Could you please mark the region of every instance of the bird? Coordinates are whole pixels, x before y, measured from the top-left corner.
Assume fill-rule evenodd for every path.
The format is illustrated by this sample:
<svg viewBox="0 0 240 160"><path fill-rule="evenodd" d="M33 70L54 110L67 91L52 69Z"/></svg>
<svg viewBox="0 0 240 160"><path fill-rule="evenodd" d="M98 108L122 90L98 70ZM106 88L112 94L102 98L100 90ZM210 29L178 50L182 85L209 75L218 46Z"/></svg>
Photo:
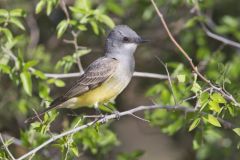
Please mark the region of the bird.
<svg viewBox="0 0 240 160"><path fill-rule="evenodd" d="M133 29L126 25L117 25L110 31L107 37L105 44L105 55L99 58L90 64L79 78L66 93L59 97L54 100L50 105L50 106L40 113L26 120L25 122L28 122L37 118L52 110L52 109L67 108L73 109L82 107L89 106L93 107L99 111L98 106L113 100L126 88L132 78L135 68L135 61L134 54L136 49L139 44L144 43L149 41L139 36Z"/></svg>

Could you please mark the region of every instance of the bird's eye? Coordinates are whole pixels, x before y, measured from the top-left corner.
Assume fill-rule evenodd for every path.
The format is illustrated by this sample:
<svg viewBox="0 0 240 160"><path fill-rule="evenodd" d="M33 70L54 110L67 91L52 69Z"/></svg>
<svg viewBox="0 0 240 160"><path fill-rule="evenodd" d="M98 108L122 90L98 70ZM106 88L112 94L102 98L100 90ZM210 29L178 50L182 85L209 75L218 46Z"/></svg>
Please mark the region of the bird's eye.
<svg viewBox="0 0 240 160"><path fill-rule="evenodd" d="M129 38L127 37L123 37L123 41L125 42L129 42Z"/></svg>

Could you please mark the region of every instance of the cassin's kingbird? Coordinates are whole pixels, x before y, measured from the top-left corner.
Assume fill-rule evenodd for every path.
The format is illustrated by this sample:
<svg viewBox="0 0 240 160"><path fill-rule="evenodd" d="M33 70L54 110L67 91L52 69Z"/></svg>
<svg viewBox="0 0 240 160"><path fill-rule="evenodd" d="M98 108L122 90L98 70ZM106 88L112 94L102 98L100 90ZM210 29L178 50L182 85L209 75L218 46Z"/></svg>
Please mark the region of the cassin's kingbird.
<svg viewBox="0 0 240 160"><path fill-rule="evenodd" d="M107 38L105 48L105 55L106 56L99 58L89 65L84 74L80 76L79 80L62 96L54 100L46 110L36 116L35 116L27 120L35 119L38 116L40 116L54 108L78 108L84 106L93 106L98 107L98 104L105 103L110 101L116 98L125 88L129 83L133 75L134 70L135 66L134 53L138 45L138 44L146 42L146 40L142 39L138 34L126 25L118 25L110 32Z"/></svg>

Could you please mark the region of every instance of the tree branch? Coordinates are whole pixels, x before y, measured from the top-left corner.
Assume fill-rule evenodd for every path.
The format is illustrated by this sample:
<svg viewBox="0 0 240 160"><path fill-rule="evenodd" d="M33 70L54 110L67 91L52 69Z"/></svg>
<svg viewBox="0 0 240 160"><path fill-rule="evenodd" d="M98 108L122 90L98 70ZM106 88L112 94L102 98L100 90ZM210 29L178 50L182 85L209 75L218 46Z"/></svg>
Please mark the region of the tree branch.
<svg viewBox="0 0 240 160"><path fill-rule="evenodd" d="M166 106L156 105L152 105L150 106L141 106L128 110L129 111L120 112L117 114L112 114L104 116L104 117L94 121L92 121L84 125L80 126L74 128L64 132L58 135L56 135L47 140L37 147L31 150L27 153L23 155L17 159L15 160L22 160L34 154L49 144L65 136L73 134L91 126L95 124L96 123L100 123L102 124L107 122L110 120L125 116L127 115L132 116L134 115L134 113L141 111L153 109L163 109L170 110L181 111L185 113L194 112L198 112L200 111L193 108L181 106ZM225 129L231 129L235 126L234 125L227 121L220 118L218 118L218 119ZM207 113L201 112L199 112L203 115L207 115Z"/></svg>
<svg viewBox="0 0 240 160"><path fill-rule="evenodd" d="M200 24L203 30L206 34L208 36L227 45L229 45L240 49L240 43L238 42L236 42L227 38L216 34L210 31L206 25L201 21L199 21ZM199 6L197 1L196 0L195 7L196 11L198 16L203 16L205 17L202 13Z"/></svg>
<svg viewBox="0 0 240 160"><path fill-rule="evenodd" d="M4 147L8 154L11 158L13 160L15 160L14 156L12 155L4 141L2 135L0 133L0 139Z"/></svg>
<svg viewBox="0 0 240 160"><path fill-rule="evenodd" d="M168 76L163 74L150 73L146 72L134 72L133 76L136 77L148 78L159 79L167 80L168 78ZM69 78L78 77L82 75L81 73L76 72L74 73L59 74L49 73L45 73L45 76L49 78L62 78L60 79Z"/></svg>
<svg viewBox="0 0 240 160"><path fill-rule="evenodd" d="M66 0L60 0L60 6L64 12L68 22L70 21L70 15L69 15L65 1Z"/></svg>
<svg viewBox="0 0 240 160"><path fill-rule="evenodd" d="M154 0L150 0L153 5L154 8L161 21L161 22L169 37L174 44L180 51L185 58L186 58L194 72L205 82L210 86L217 92L221 93L225 98L233 102L235 106L240 107L240 105L237 101L232 95L227 92L224 91L224 89L216 86L202 74L200 73L198 69L194 64L192 60L189 56L188 54L180 45L175 39L170 31L166 22L163 16L163 15L157 7L157 6Z"/></svg>
<svg viewBox="0 0 240 160"><path fill-rule="evenodd" d="M135 77L150 78L156 79L167 80L168 78L168 76L163 74L152 73L144 72L134 72L133 76ZM75 73L58 74L54 73L44 73L44 75L48 78L58 78L62 79L67 78L72 78L81 76L83 73L79 72L75 72ZM13 54L11 50L6 48L2 47L2 50L10 56L15 62L17 61L17 57ZM28 69L32 72L36 70L36 69L31 67Z"/></svg>
<svg viewBox="0 0 240 160"><path fill-rule="evenodd" d="M168 70L167 63L165 64L157 55L156 57L158 60L164 67L166 71L168 79L170 89L174 100L175 105L178 105L177 99L175 95L174 90L171 79L170 75Z"/></svg>
<svg viewBox="0 0 240 160"><path fill-rule="evenodd" d="M11 136L7 134L2 134L3 139L7 140L5 139L11 139L11 140L14 145L21 146L22 144L21 140Z"/></svg>
<svg viewBox="0 0 240 160"><path fill-rule="evenodd" d="M79 46L78 43L78 36L80 32L81 31L75 32L72 30L71 33L73 37L73 40L68 40L64 39L63 41L66 43L71 44L74 46L75 50L75 52L82 48L84 48L85 50L86 47ZM77 63L80 73L84 73L83 67L82 66L80 57L76 57Z"/></svg>

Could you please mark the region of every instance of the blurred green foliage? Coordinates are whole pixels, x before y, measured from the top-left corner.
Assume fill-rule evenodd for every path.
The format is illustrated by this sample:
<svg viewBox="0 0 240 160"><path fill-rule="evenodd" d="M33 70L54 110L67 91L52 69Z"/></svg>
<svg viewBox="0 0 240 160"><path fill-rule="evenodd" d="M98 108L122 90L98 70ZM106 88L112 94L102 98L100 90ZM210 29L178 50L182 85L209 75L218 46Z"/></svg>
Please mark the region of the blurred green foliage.
<svg viewBox="0 0 240 160"><path fill-rule="evenodd" d="M91 52L91 46L85 46L77 41L83 41L88 34L98 36L105 33L107 29L114 27L114 22L125 23L137 28L143 28L149 24L153 26L159 23L150 1L138 1L134 0L124 1L116 1L112 0L98 1L77 0L73 3L65 4L69 15L65 13L63 4L56 0L42 0L33 2L23 1L22 7L16 7L11 1L0 10L0 87L1 91L0 114L0 128L5 127L4 123L8 124L13 119L21 124L16 135L21 141L21 147L34 148L55 134L51 132L50 127L58 115L56 110L45 115L43 121L31 123L30 127L24 128L22 124L24 120L31 113L33 108L47 107L52 99L50 93L52 87L65 87L65 82L59 79L46 77L45 72L68 72L76 69L78 59ZM195 159L201 160L208 159L239 159L240 136L239 119L240 112L238 107L221 94L211 89L194 74L182 56L177 56L168 52L177 52L172 48L167 50L168 54L162 56L167 62L169 71L173 78L171 87L167 80L157 83L147 91L146 96L151 97L155 103L168 106L179 105L194 108L198 111L190 114L179 111L159 109L145 112L145 118L150 120L152 126L160 128L162 132L172 136L181 132L189 132L192 136L192 147L195 152ZM176 36L181 44L192 57L195 64L199 64L198 68L216 85L225 88L239 101L240 97L239 91L240 69L238 65L240 58L238 49L224 45L209 38L199 24L199 22L206 24L210 30L220 35L228 37L236 41L240 41L240 18L223 11L216 13L217 7L226 5L227 1L205 0L199 2L201 12L206 13L201 16L195 14L189 15L190 11L196 4L197 0L157 0L157 4L162 8L167 21L184 21L183 25L169 25L172 31L177 30ZM81 156L83 152L97 159L107 159L109 153L120 143L115 132L111 130L110 124L103 125L97 124L76 134L64 137L35 155L33 159L45 159L52 156L43 152L49 150L59 150L61 159L73 159ZM72 39L72 48L66 56L60 55L58 62L54 56L54 51L48 48L45 42L40 41L34 48L28 48L31 41L30 28L27 24L27 18L33 9L34 3L34 11L39 17L43 16L52 18L56 10L61 10L63 16L58 19L51 36L55 37L55 40ZM145 152L137 150L129 153L119 153L115 159L120 160L138 160ZM81 118L74 118L72 121L63 119L63 129L67 130L84 124L86 121ZM225 130L218 118L229 121L235 125L234 129ZM10 158L2 145L0 151L0 159ZM232 10L237 10L238 6L234 6L234 1L232 0ZM6 144L11 145L14 141L8 140ZM157 30L151 30L153 37ZM149 52L154 52L153 46ZM54 60L57 65L52 65ZM165 37L166 43L170 43Z"/></svg>

